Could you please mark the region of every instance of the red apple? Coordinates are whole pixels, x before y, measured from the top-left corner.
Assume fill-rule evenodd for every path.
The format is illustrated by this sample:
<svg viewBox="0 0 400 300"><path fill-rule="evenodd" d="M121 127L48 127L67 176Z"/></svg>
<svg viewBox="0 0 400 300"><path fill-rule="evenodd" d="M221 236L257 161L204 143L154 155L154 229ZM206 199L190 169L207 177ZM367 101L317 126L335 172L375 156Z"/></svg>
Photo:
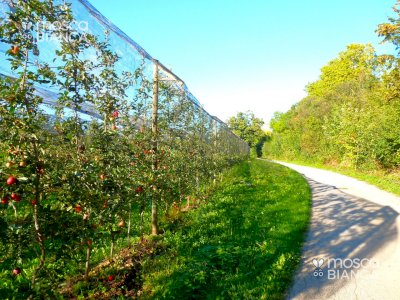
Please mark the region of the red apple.
<svg viewBox="0 0 400 300"><path fill-rule="evenodd" d="M113 123L112 130L114 130L114 131L118 129L118 127L114 124Z"/></svg>
<svg viewBox="0 0 400 300"><path fill-rule="evenodd" d="M113 113L113 117L116 118L118 118L119 114L118 111L114 111Z"/></svg>
<svg viewBox="0 0 400 300"><path fill-rule="evenodd" d="M81 206L78 204L77 206L76 204L75 211L78 213L80 213L82 210Z"/></svg>
<svg viewBox="0 0 400 300"><path fill-rule="evenodd" d="M138 186L136 189L136 193L141 193L143 191L143 187L142 186Z"/></svg>
<svg viewBox="0 0 400 300"><path fill-rule="evenodd" d="M8 204L9 201L7 197L3 197L1 201L2 204Z"/></svg>
<svg viewBox="0 0 400 300"><path fill-rule="evenodd" d="M33 205L37 205L37 199L36 201L35 199L31 201L32 206Z"/></svg>
<svg viewBox="0 0 400 300"><path fill-rule="evenodd" d="M7 185L12 185L16 183L17 181L17 179L15 177L11 176L7 179Z"/></svg>
<svg viewBox="0 0 400 300"><path fill-rule="evenodd" d="M14 45L13 47L12 45L11 53L14 55L18 54L19 50L19 46L18 45Z"/></svg>
<svg viewBox="0 0 400 300"><path fill-rule="evenodd" d="M108 281L113 281L114 280L114 276L110 275L108 277Z"/></svg>
<svg viewBox="0 0 400 300"><path fill-rule="evenodd" d="M11 195L11 199L17 202L19 202L21 200L21 196L15 193L12 193Z"/></svg>
<svg viewBox="0 0 400 300"><path fill-rule="evenodd" d="M17 268L14 268L12 272L14 276L15 275L16 276L20 274L21 273L21 269L19 267L15 267Z"/></svg>
<svg viewBox="0 0 400 300"><path fill-rule="evenodd" d="M105 180L106 177L105 174L100 174L100 178L101 180Z"/></svg>

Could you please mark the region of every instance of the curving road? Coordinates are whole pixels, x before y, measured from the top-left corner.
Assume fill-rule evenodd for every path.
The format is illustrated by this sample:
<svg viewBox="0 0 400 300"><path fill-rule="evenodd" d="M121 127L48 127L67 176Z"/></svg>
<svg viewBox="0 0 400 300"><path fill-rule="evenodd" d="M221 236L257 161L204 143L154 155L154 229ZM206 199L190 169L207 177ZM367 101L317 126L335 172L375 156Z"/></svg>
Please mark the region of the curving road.
<svg viewBox="0 0 400 300"><path fill-rule="evenodd" d="M391 300L400 299L400 234L400 198L359 180L332 172L309 167L280 162L276 162L298 171L307 179L312 190L312 214L310 228L303 248L301 264L295 276L293 285L288 294L288 299L341 299L345 300L358 299L364 300L368 299Z"/></svg>

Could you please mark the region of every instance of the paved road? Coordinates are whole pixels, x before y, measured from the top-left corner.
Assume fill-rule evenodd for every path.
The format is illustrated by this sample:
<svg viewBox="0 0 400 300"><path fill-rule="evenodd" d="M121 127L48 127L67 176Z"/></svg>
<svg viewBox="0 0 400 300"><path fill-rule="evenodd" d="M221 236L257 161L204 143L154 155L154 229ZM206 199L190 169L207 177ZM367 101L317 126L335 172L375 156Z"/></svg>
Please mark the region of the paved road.
<svg viewBox="0 0 400 300"><path fill-rule="evenodd" d="M360 299L400 300L400 198L359 180L332 172L318 169L278 162L303 174L308 181L313 193L312 214L310 229L307 236L302 255L302 262L295 276L294 284L289 292L288 299L341 299L345 300Z"/></svg>

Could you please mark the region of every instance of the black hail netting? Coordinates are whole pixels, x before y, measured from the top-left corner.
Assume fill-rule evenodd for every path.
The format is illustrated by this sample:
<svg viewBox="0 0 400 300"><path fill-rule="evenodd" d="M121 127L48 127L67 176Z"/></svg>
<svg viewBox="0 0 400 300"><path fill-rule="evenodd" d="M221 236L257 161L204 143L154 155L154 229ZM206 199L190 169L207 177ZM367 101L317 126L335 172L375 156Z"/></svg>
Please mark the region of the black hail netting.
<svg viewBox="0 0 400 300"><path fill-rule="evenodd" d="M249 151L248 145L229 130L225 123L205 111L197 99L192 95L183 81L154 59L140 46L97 11L88 1L80 0L66 1L71 4L76 30L99 37L104 37L107 31L110 49L116 53L120 58L115 67L118 74L126 72L134 73L140 70L142 77L126 90L126 99L131 102L135 99L135 105L130 105L130 114L136 116L136 126L151 126L152 108L152 87L154 80L154 65L158 64L159 101L158 117L159 121L160 143L170 143L176 145L190 140L196 151L208 151L204 147L204 140L217 153L222 153L226 155L239 156L246 155ZM26 24L26 26L34 26L40 56L35 57L30 64L47 63L53 68L57 68L57 60L53 60L55 53L60 47L59 39L40 33L40 28L46 24ZM43 83L35 85L38 94L43 98L43 110L50 115L54 115L59 93L56 85ZM6 53L11 45L0 43L0 75L11 77L17 77L11 70ZM92 102L84 102L79 107L80 116L83 120L102 119ZM0 15L2 22L7 22L7 13L13 9L8 0L0 0ZM82 59L95 62L97 58L96 53L90 49L82 52ZM53 3L63 3L58 0Z"/></svg>

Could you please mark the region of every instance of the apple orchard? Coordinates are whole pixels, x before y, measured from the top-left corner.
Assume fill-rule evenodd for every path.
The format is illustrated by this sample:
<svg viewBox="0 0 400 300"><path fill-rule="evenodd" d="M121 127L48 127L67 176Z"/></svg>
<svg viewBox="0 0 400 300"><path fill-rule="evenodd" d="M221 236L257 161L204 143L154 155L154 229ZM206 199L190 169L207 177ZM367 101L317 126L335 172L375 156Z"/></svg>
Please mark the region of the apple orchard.
<svg viewBox="0 0 400 300"><path fill-rule="evenodd" d="M205 198L218 180L222 170L248 154L248 146L229 131L225 124L208 114L193 98L181 82L156 61L143 54L100 23L89 23L93 32L81 32L72 26L41 26L41 34L61 36L66 34L71 38L48 42L35 39L37 27L23 24L75 23L74 6L56 1L31 1L13 0L1 5L9 9L1 22L0 33L2 63L0 81L0 264L0 295L8 296L17 294L24 298L53 290L52 286L61 284L71 276L81 276L88 281L93 266L106 259L111 259L124 247L146 242L150 234L157 235L166 231L175 214L184 206L206 205ZM100 281L114 281L118 275L106 272ZM134 54L140 58L131 65L125 64L124 59ZM117 50L115 41L124 42L124 46Z"/></svg>

